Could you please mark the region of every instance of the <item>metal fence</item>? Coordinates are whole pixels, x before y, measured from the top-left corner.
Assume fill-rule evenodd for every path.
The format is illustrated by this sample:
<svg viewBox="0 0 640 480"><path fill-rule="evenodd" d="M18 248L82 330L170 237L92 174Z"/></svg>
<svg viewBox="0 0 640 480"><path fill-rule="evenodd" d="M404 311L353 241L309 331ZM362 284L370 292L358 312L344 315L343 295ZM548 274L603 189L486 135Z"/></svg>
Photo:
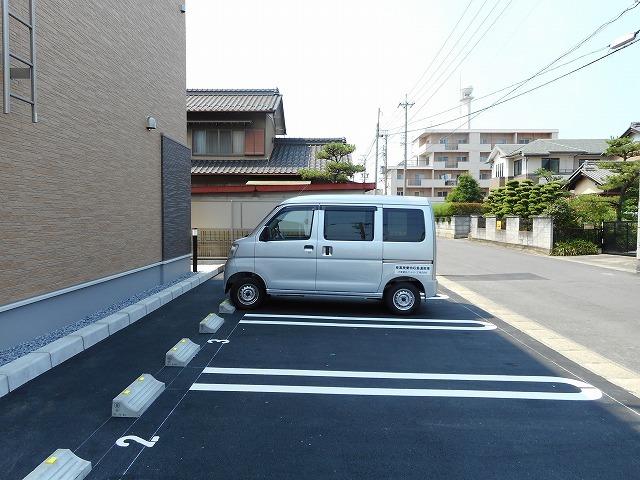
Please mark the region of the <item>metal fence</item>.
<svg viewBox="0 0 640 480"><path fill-rule="evenodd" d="M554 243L563 242L570 242L576 240L583 240L588 241L598 246L601 246L601 228L577 228L555 227L554 225L554 230L553 237Z"/></svg>
<svg viewBox="0 0 640 480"><path fill-rule="evenodd" d="M227 257L231 244L235 240L243 237L251 233L252 229L202 229L198 228L198 258L203 259L218 259Z"/></svg>
<svg viewBox="0 0 640 480"><path fill-rule="evenodd" d="M637 244L637 239L638 223L635 221L616 221L614 222L602 222L602 237L603 253L607 253L632 256L636 254Z"/></svg>
<svg viewBox="0 0 640 480"><path fill-rule="evenodd" d="M519 230L522 231L533 231L533 219L531 218L520 218L519 225Z"/></svg>

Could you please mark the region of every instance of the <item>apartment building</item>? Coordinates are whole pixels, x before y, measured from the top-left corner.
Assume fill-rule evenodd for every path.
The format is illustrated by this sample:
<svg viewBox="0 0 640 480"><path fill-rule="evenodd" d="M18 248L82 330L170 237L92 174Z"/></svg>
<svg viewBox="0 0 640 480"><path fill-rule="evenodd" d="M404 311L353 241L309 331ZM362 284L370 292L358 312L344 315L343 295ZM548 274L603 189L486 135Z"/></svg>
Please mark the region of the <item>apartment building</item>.
<svg viewBox="0 0 640 480"><path fill-rule="evenodd" d="M145 290L190 272L190 152L186 144L185 76L185 17L180 2L161 0L153 2L106 2L98 0L10 0L3 2L0 32L2 91L0 125L0 351L65 326Z"/></svg>
<svg viewBox="0 0 640 480"><path fill-rule="evenodd" d="M481 187L488 195L492 175L491 166L487 162L494 147L501 144L527 144L536 140L557 138L559 130L455 129L426 129L412 141L411 157L407 162L406 169L403 161L395 167L388 168L386 173L387 191L391 194L419 196L427 197L436 202L442 202L457 184L458 177L464 173L469 173L478 180Z"/></svg>

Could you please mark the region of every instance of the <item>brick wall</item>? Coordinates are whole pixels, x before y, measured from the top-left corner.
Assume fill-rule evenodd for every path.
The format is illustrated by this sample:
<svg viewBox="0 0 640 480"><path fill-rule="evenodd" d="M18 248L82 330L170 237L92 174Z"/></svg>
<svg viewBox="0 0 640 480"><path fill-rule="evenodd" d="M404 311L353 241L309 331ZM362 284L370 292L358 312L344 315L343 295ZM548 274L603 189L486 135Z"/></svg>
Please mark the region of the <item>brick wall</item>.
<svg viewBox="0 0 640 480"><path fill-rule="evenodd" d="M185 75L185 17L180 11L180 2L157 0L153 2L107 2L96 0L38 0L36 13L39 123L31 123L30 107L15 100L11 102L11 115L0 115L0 306L157 262L162 261L161 134L180 143L186 143ZM156 117L158 130L146 131L147 115ZM15 89L24 91L26 80L12 81ZM24 0L11 0L15 10L23 10ZM12 38L19 47L23 33L13 33Z"/></svg>

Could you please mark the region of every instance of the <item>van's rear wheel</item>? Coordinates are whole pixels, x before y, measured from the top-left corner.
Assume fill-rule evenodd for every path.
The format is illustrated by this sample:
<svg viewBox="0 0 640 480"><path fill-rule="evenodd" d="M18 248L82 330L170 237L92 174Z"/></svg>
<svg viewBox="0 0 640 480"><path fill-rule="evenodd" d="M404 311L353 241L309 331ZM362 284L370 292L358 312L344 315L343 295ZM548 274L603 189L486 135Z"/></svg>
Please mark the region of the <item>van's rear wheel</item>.
<svg viewBox="0 0 640 480"><path fill-rule="evenodd" d="M409 315L415 313L418 309L420 305L420 292L413 284L406 282L402 282L390 286L385 293L385 301L387 306L391 312L397 315Z"/></svg>
<svg viewBox="0 0 640 480"><path fill-rule="evenodd" d="M230 290L230 297L231 301L236 308L243 310L253 309L259 307L263 302L266 295L265 289L260 281L250 277L249 277L236 280Z"/></svg>

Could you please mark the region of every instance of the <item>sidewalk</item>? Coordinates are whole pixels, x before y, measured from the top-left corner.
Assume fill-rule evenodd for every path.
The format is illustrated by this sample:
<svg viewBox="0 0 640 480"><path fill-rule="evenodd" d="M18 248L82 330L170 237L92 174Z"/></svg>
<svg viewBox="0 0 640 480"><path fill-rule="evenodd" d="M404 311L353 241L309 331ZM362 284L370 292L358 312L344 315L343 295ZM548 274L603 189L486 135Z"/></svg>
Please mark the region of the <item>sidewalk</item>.
<svg viewBox="0 0 640 480"><path fill-rule="evenodd" d="M636 258L608 255L573 257L553 257L497 247L464 239L453 240L438 238L438 256L437 273L440 286L452 291L478 307L575 362L640 397L640 325L638 321L638 293L640 289L640 276L636 272Z"/></svg>
<svg viewBox="0 0 640 480"><path fill-rule="evenodd" d="M588 255L564 257L563 256L553 257L549 257L555 259L602 267L605 268L633 273L638 273L637 269L638 261L635 256L612 255L608 254L601 254L597 255Z"/></svg>

